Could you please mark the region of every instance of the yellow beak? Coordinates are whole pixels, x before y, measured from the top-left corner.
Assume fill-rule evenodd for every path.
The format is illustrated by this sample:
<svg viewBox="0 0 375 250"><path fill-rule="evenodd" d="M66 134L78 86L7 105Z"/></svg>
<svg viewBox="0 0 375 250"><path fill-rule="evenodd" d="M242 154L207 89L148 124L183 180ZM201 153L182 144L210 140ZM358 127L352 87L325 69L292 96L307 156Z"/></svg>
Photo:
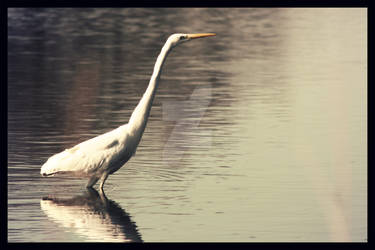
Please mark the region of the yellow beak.
<svg viewBox="0 0 375 250"><path fill-rule="evenodd" d="M213 33L197 33L195 34L187 34L188 38L190 39L201 38L205 37L214 36L217 34Z"/></svg>

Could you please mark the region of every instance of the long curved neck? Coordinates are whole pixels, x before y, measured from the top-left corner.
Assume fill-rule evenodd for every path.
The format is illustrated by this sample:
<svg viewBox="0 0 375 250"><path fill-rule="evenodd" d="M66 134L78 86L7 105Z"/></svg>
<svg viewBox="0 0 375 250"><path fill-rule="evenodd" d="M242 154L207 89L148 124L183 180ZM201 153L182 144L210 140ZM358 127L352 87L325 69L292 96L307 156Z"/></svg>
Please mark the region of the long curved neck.
<svg viewBox="0 0 375 250"><path fill-rule="evenodd" d="M139 140L146 126L148 118L156 91L161 73L163 65L167 56L171 49L171 44L167 41L163 47L156 61L153 72L148 86L144 94L131 116L128 123L130 133L135 134L140 134Z"/></svg>

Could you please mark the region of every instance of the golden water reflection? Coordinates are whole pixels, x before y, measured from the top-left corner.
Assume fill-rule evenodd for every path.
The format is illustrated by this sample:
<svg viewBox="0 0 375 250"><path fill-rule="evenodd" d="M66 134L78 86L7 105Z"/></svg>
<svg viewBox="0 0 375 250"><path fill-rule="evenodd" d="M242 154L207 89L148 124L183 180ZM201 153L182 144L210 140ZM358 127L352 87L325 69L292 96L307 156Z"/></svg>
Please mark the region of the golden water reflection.
<svg viewBox="0 0 375 250"><path fill-rule="evenodd" d="M135 223L131 220L130 215L125 212L117 203L107 198L104 193L99 193L93 189L89 189L82 195L75 196L71 198L58 198L51 195L47 197L43 197L40 203L42 211L46 214L48 218L61 226L67 231L73 232L78 235L85 237L85 241L106 242L142 242L142 238L138 231Z"/></svg>

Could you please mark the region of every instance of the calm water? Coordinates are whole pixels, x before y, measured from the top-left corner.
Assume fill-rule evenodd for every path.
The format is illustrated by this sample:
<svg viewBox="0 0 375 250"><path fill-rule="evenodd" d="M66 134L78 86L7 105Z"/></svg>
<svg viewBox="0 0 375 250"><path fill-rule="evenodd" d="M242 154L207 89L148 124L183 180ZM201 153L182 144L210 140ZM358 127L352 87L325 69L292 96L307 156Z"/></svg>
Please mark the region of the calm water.
<svg viewBox="0 0 375 250"><path fill-rule="evenodd" d="M294 241L367 241L367 9L198 9L8 9L8 242L15 242L158 241L243 241L247 242ZM148 124L136 154L124 167L106 181L106 197L85 188L86 180L71 178L40 178L39 169L48 157L80 142L118 127L126 122L146 88L157 56L167 37L174 32L215 32L218 36L189 42L175 48L169 56L165 65Z"/></svg>

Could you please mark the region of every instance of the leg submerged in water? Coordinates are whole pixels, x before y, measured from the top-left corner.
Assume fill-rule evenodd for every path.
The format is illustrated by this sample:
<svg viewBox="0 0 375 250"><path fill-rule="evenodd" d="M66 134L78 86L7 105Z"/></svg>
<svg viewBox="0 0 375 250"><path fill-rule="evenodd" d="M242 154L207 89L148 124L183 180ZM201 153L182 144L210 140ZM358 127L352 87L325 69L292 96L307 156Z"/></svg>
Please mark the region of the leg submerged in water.
<svg viewBox="0 0 375 250"><path fill-rule="evenodd" d="M92 188L92 186L96 184L96 183L99 179L99 177L98 177L94 175L94 176L91 177L86 185L87 188Z"/></svg>

